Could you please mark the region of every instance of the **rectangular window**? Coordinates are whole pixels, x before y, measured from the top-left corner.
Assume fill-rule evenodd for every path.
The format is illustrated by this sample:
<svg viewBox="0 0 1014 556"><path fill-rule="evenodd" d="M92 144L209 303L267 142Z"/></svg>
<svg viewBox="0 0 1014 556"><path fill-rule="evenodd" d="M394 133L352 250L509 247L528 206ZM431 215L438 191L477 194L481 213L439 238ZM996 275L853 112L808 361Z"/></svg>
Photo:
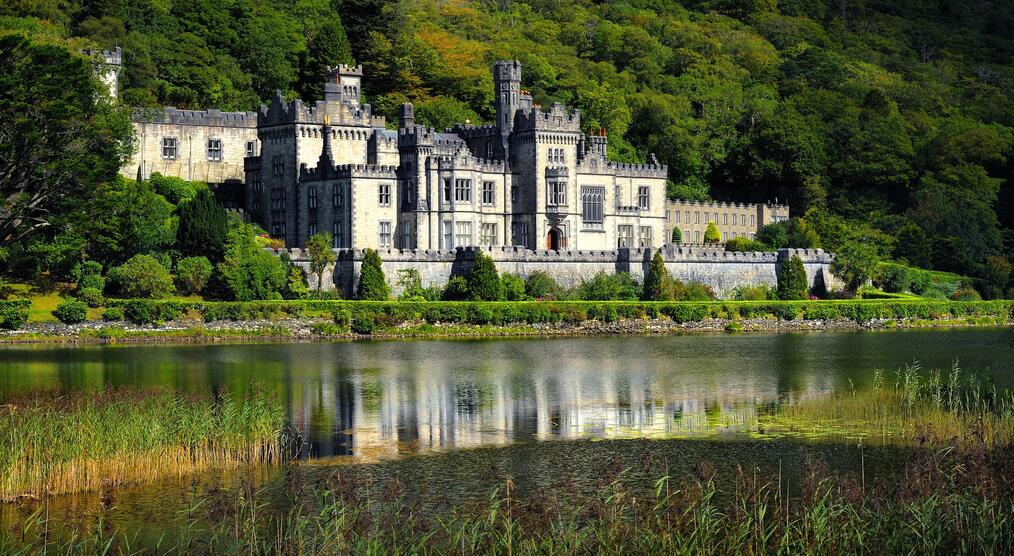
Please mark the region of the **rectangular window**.
<svg viewBox="0 0 1014 556"><path fill-rule="evenodd" d="M495 183L491 181L484 181L482 185L482 204L488 206L494 205L495 199L495 192L494 194Z"/></svg>
<svg viewBox="0 0 1014 556"><path fill-rule="evenodd" d="M280 176L284 174L284 167L285 167L283 155L276 155L272 157L272 168L274 176Z"/></svg>
<svg viewBox="0 0 1014 556"><path fill-rule="evenodd" d="M518 202L518 186L514 185L512 185L510 190L511 194L511 202L514 203Z"/></svg>
<svg viewBox="0 0 1014 556"><path fill-rule="evenodd" d="M174 137L164 137L162 140L162 146L161 150L162 158L168 160L175 160L178 156L177 139Z"/></svg>
<svg viewBox="0 0 1014 556"><path fill-rule="evenodd" d="M452 249L454 245L453 244L453 223L450 221L443 221L443 249Z"/></svg>
<svg viewBox="0 0 1014 556"><path fill-rule="evenodd" d="M728 241L728 236L727 232L723 232L722 235L722 239L723 243Z"/></svg>
<svg viewBox="0 0 1014 556"><path fill-rule="evenodd" d="M451 202L452 196L452 181L450 178L444 179L443 198L445 202Z"/></svg>
<svg viewBox="0 0 1014 556"><path fill-rule="evenodd" d="M308 208L312 209L316 209L318 205L317 186L310 186L308 189Z"/></svg>
<svg viewBox="0 0 1014 556"><path fill-rule="evenodd" d="M553 181L548 183L548 192L549 196L548 203L549 206L565 206L567 203L567 194L566 196L567 183L562 181Z"/></svg>
<svg viewBox="0 0 1014 556"><path fill-rule="evenodd" d="M333 248L341 248L341 229L340 225L338 221L334 221L332 227L333 244Z"/></svg>
<svg viewBox="0 0 1014 556"><path fill-rule="evenodd" d="M723 225L728 225L728 214L723 214Z"/></svg>
<svg viewBox="0 0 1014 556"><path fill-rule="evenodd" d="M256 145L255 141L247 141L245 147L245 152L247 157L251 157L255 156L256 149Z"/></svg>
<svg viewBox="0 0 1014 556"><path fill-rule="evenodd" d="M601 225L604 217L604 199L605 187L582 187L582 219L584 223Z"/></svg>
<svg viewBox="0 0 1014 556"><path fill-rule="evenodd" d="M639 232L640 247L644 248L648 248L652 247L653 239L653 235L651 226L641 226Z"/></svg>
<svg viewBox="0 0 1014 556"><path fill-rule="evenodd" d="M497 224L493 223L482 223L481 227L480 245L492 246L497 245Z"/></svg>
<svg viewBox="0 0 1014 556"><path fill-rule="evenodd" d="M694 233L694 243L699 244L700 242L700 231L698 230L697 229Z"/></svg>
<svg viewBox="0 0 1014 556"><path fill-rule="evenodd" d="M755 220L755 215L751 215L750 218L750 226L753 227L756 225Z"/></svg>
<svg viewBox="0 0 1014 556"><path fill-rule="evenodd" d="M695 224L700 224L700 212L696 212L694 213L695 219Z"/></svg>
<svg viewBox="0 0 1014 556"><path fill-rule="evenodd" d="M336 184L332 189L332 206L339 209L341 201L340 202L341 197L339 193L339 188Z"/></svg>
<svg viewBox="0 0 1014 556"><path fill-rule="evenodd" d="M649 187L645 186L640 186L638 192L638 205L641 210L649 210L650 206L650 191Z"/></svg>
<svg viewBox="0 0 1014 556"><path fill-rule="evenodd" d="M316 222L309 222L308 225L308 235L311 236L315 235L317 232L317 226Z"/></svg>
<svg viewBox="0 0 1014 556"><path fill-rule="evenodd" d="M218 162L222 160L223 147L222 146L222 139L209 139L207 142L207 157L209 161Z"/></svg>
<svg viewBox="0 0 1014 556"><path fill-rule="evenodd" d="M383 248L390 248L392 245L392 223L388 221L381 221L378 226L379 234L379 245Z"/></svg>
<svg viewBox="0 0 1014 556"><path fill-rule="evenodd" d="M468 246L472 244L471 234L472 232L471 222L467 221L461 222L460 221L455 223L455 246Z"/></svg>
<svg viewBox="0 0 1014 556"><path fill-rule="evenodd" d="M678 211L674 211L674 223L680 223L680 211L676 210Z"/></svg>
<svg viewBox="0 0 1014 556"><path fill-rule="evenodd" d="M622 248L625 247L633 247L633 243L634 239L633 234L633 225L619 225L617 233L617 246Z"/></svg>
<svg viewBox="0 0 1014 556"><path fill-rule="evenodd" d="M378 204L381 206L390 206L391 202L391 185L388 183L381 183L378 187Z"/></svg>
<svg viewBox="0 0 1014 556"><path fill-rule="evenodd" d="M413 239L412 231L412 227L410 222L406 222L402 224L402 234L401 247L408 249L415 247Z"/></svg>
<svg viewBox="0 0 1014 556"><path fill-rule="evenodd" d="M455 183L455 202L471 202L471 180L467 179L458 179Z"/></svg>
<svg viewBox="0 0 1014 556"><path fill-rule="evenodd" d="M529 230L527 222L511 222L513 243L515 245L527 247L528 232Z"/></svg>
<svg viewBox="0 0 1014 556"><path fill-rule="evenodd" d="M689 224L690 222L690 213L689 211L685 211L684 215L685 219L685 223Z"/></svg>
<svg viewBox="0 0 1014 556"><path fill-rule="evenodd" d="M691 241L691 237L690 230L686 228L683 232L682 238L682 243L688 243Z"/></svg>
<svg viewBox="0 0 1014 556"><path fill-rule="evenodd" d="M744 214L742 215L740 215L740 225L742 226L746 226L746 215Z"/></svg>

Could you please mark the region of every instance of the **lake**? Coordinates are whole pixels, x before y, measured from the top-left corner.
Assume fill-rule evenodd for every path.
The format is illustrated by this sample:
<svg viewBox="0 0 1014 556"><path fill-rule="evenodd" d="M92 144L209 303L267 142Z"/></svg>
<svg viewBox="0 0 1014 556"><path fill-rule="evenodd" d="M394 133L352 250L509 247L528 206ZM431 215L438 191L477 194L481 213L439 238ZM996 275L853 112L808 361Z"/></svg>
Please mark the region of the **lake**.
<svg viewBox="0 0 1014 556"><path fill-rule="evenodd" d="M949 370L954 362L1003 388L1014 388L1014 329L955 329L935 330L814 332L808 333L463 340L355 341L331 343L280 343L77 347L17 346L0 348L0 400L31 390L75 391L120 387L156 387L197 395L261 388L278 395L302 440L300 474L310 476L341 472L376 486L395 479L454 500L483 494L506 476L514 477L521 491L536 492L565 481L579 489L595 489L610 466L642 467L647 482L659 467L642 465L647 460L688 468L704 458L716 463L720 474L732 474L732 463L744 462L796 476L806 455L816 453L836 468L853 469L862 461L872 473L893 468L907 452L870 445L864 453L846 443L759 440L745 433L754 416L773 405L868 386L877 368L891 384L896 369L917 361L923 369ZM126 523L169 518L191 493L223 480L217 477L122 488L108 520ZM238 471L243 480L264 484L284 481L291 470ZM52 502L68 511L104 505L94 494ZM12 508L6 508L3 521L17 519Z"/></svg>

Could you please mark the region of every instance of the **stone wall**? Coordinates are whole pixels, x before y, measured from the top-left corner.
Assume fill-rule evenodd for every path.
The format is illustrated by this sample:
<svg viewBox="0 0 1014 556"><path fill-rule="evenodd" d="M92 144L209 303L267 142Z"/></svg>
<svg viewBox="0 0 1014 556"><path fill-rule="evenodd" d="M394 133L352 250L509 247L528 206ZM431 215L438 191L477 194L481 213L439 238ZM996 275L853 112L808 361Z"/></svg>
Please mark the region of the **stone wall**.
<svg viewBox="0 0 1014 556"><path fill-rule="evenodd" d="M399 269L416 269L419 273L424 287L442 286L455 274L468 275L479 251L489 254L500 273L514 273L524 278L536 271L546 272L563 287L572 287L602 271L609 273L628 272L641 284L656 249L625 249L598 251L533 251L518 247L502 247L486 248L469 247L452 250L380 250L379 254L383 262L385 274L395 293L400 293L397 283ZM713 288L720 297L728 297L737 286L777 285L777 269L794 254L802 259L811 286L823 284L832 290L841 284L829 273L833 255L818 249L781 249L776 252L728 252L715 247L667 245L661 249L668 271L681 280L702 282ZM339 289L345 298L351 298L358 280L364 252L357 249L339 249L335 251L337 262L333 270L325 275L325 289ZM305 253L299 249L289 249L288 253L295 263L305 268L309 266ZM312 289L316 287L316 276L308 276Z"/></svg>

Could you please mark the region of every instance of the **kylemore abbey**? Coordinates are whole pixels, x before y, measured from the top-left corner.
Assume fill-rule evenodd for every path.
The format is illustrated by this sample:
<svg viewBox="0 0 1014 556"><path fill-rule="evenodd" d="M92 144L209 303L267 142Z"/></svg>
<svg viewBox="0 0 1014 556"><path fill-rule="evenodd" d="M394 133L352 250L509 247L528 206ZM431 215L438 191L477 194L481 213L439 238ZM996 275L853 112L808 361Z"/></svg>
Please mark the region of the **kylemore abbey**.
<svg viewBox="0 0 1014 556"><path fill-rule="evenodd" d="M679 228L684 243L699 245L709 222L719 225L723 238L752 237L762 225L788 218L788 206L666 200L666 169L652 154L647 164L618 163L608 160L606 130L582 128L580 112L556 103L544 109L522 87L522 64L516 60L493 63L496 122L485 126L464 122L442 131L416 124L412 104L401 105L396 130L362 101L362 67L339 65L330 72L320 99L312 105L278 96L256 112L195 111L172 108L135 114L137 149L122 173L143 179L155 172L213 184L227 207L244 210L256 223L291 247L300 247L313 233L331 232L336 248L452 250L464 246L516 246L534 250L603 250L658 247L669 242L673 228ZM115 93L121 55L119 50L102 52L106 81Z"/></svg>

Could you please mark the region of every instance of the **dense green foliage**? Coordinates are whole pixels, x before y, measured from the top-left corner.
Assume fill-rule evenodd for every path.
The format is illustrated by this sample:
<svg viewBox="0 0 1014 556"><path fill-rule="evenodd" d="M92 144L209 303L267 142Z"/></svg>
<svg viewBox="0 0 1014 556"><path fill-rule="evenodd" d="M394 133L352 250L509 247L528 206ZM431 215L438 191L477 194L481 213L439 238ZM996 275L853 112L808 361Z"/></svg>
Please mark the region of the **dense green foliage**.
<svg viewBox="0 0 1014 556"><path fill-rule="evenodd" d="M673 286L672 279L665 267L664 261L660 251L656 251L650 263L648 272L645 278L641 299L648 301L664 301L673 299Z"/></svg>
<svg viewBox="0 0 1014 556"><path fill-rule="evenodd" d="M248 224L234 223L229 231L225 246L225 253L222 262L218 263L217 269L225 289L224 297L241 301L261 299L281 298L281 289L286 285L288 270L285 264L276 256L266 251L257 243L252 226Z"/></svg>
<svg viewBox="0 0 1014 556"><path fill-rule="evenodd" d="M175 286L168 270L157 260L153 256L141 254L133 257L120 266L115 268L110 271L111 280L119 293L125 297L140 298L163 298L175 292Z"/></svg>
<svg viewBox="0 0 1014 556"><path fill-rule="evenodd" d="M198 256L196 257L187 257L182 259L177 263L176 274L176 279L180 292L187 294L197 294L201 293L211 276L213 271L213 267L210 261L205 257Z"/></svg>
<svg viewBox="0 0 1014 556"><path fill-rule="evenodd" d="M797 255L793 255L789 260L784 262L779 268L777 274L777 294L779 299L786 300L793 300L806 299L809 288L806 272L802 261Z"/></svg>
<svg viewBox="0 0 1014 556"><path fill-rule="evenodd" d="M491 257L485 253L479 252L476 256L474 263L468 278L468 290L473 300L482 301L498 301L504 299L504 289L497 270Z"/></svg>
<svg viewBox="0 0 1014 556"><path fill-rule="evenodd" d="M371 249L367 249L364 254L364 258L361 267L360 274L356 290L356 298L362 300L387 300L390 296L390 288L386 281L381 259L376 251Z"/></svg>
<svg viewBox="0 0 1014 556"><path fill-rule="evenodd" d="M714 222L710 222L707 227L703 239L704 243L711 244L715 244L720 243L722 238L717 226Z"/></svg>
<svg viewBox="0 0 1014 556"><path fill-rule="evenodd" d="M204 187L196 191L190 199L186 199L178 208L179 225L177 233L177 246L180 251L189 255L202 256L213 262L217 262L222 259L228 232L227 216L222 206L215 198L210 189Z"/></svg>

